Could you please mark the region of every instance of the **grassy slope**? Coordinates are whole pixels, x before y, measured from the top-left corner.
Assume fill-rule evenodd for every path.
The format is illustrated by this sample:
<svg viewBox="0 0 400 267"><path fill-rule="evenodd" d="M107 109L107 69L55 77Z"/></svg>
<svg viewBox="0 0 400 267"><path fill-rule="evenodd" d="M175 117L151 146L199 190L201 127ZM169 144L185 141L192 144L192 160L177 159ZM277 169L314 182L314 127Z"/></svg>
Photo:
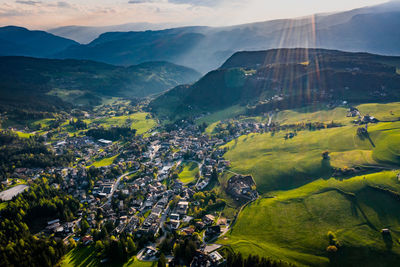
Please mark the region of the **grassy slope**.
<svg viewBox="0 0 400 267"><path fill-rule="evenodd" d="M227 144L229 151L224 155L232 164L232 170L239 173L254 175L259 191L264 192L280 189L290 189L307 183L322 177L330 177L332 173L331 167L375 166L379 163L392 164L398 164L400 152L398 148L400 144L400 122L388 123L382 123L369 127L370 137L376 147L374 148L369 140L362 140L356 136L357 126L351 126L315 131L300 131L295 138L288 140L284 140L285 131L273 135L269 134L253 134L241 137ZM331 151L331 161L322 161L321 153L326 150Z"/></svg>
<svg viewBox="0 0 400 267"><path fill-rule="evenodd" d="M346 118L346 108L337 108L333 110L312 111L305 109L280 112L274 119L283 124L289 124L301 122L327 122L334 121L343 123L345 127L315 131L303 131L291 140L284 140L285 131L275 134L254 134L243 136L227 145L230 149L224 157L232 161L233 171L252 174L256 180L258 190L274 198L264 198L246 207L240 215L231 233L220 241L243 253L274 257L301 265L325 265L330 261L324 249L328 246L327 231L334 231L342 245L339 251L337 259L339 266L350 265L383 266L393 266L400 261L399 235L400 231L400 201L387 193L368 187L368 185L383 187L400 193L400 184L397 180L395 172L384 172L351 178L343 181L329 178L331 174L330 167L375 166L396 166L400 161L400 122L387 122L369 126L370 137L375 146L368 140L360 140L356 135L357 126L350 125L352 118ZM383 121L397 121L400 116L400 103L389 104L366 104L358 106L362 114L370 114ZM384 241L379 229L388 227L392 230L392 242ZM329 162L322 161L321 152L329 149L331 158Z"/></svg>
<svg viewBox="0 0 400 267"><path fill-rule="evenodd" d="M235 117L235 116L243 114L245 112L246 108L242 106L234 106L227 108L210 114L201 118L196 122L200 124L204 122L208 124L210 124L223 120Z"/></svg>
<svg viewBox="0 0 400 267"><path fill-rule="evenodd" d="M124 264L109 263L105 264L101 264L99 259L96 257L96 253L93 245L88 247L78 247L68 252L59 263L59 267L91 267L100 266L123 267L131 267L135 266L142 267L149 267L156 266L156 262L148 262L138 261L136 257L132 257L129 261Z"/></svg>
<svg viewBox="0 0 400 267"><path fill-rule="evenodd" d="M91 122L100 124L105 127L118 126L122 126L126 125L127 121L127 120L131 120L131 122L130 127L137 130L137 134L142 134L147 132L157 125L157 123L152 119L146 119L146 116L149 115L148 113L140 112L126 116L120 116L98 119L96 119L89 122Z"/></svg>
<svg viewBox="0 0 400 267"><path fill-rule="evenodd" d="M182 171L179 175L179 179L182 183L187 184L194 181L196 179L195 176L199 171L198 164L194 162L186 162L185 164L184 162L184 167Z"/></svg>
<svg viewBox="0 0 400 267"><path fill-rule="evenodd" d="M105 158L101 160L95 162L91 165L97 168L111 165L118 156L119 155L115 155L115 156L107 158Z"/></svg>
<svg viewBox="0 0 400 267"><path fill-rule="evenodd" d="M300 122L325 122L325 123L333 121L342 123L343 124L349 124L355 118L346 118L347 109L343 107L339 107L332 110L326 109L321 110L313 111L309 108L305 108L293 110L285 110L278 113L274 120L275 120L282 124L294 124ZM372 103L370 104L364 104L356 106L358 108L362 115L368 114L372 115L382 121L397 121L400 117L400 103L396 103L380 104Z"/></svg>
<svg viewBox="0 0 400 267"><path fill-rule="evenodd" d="M376 266L384 260L385 264L392 264L400 259L400 247L398 241L400 230L400 204L399 200L387 193L372 189L367 185L383 187L396 191L400 191L400 184L397 179L395 172L384 172L357 177L342 181L334 179L325 180L321 179L294 190L275 192L273 198L258 200L243 210L232 232L220 242L232 245L233 248L246 254L255 253L266 256L274 257L302 265L323 265L329 263L325 249L328 245L327 232L334 231L342 245L339 252L345 253L346 264L363 264L367 266ZM386 243L381 235L380 230L387 227L392 230L393 243ZM363 258L367 255L374 256Z"/></svg>

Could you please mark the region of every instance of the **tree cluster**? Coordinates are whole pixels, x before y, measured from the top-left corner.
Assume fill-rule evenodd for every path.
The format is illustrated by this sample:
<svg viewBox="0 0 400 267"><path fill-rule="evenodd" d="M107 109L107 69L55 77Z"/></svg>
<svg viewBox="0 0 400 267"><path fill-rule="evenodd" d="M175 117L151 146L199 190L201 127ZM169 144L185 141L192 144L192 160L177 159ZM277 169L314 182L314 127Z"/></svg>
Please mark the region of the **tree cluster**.
<svg viewBox="0 0 400 267"><path fill-rule="evenodd" d="M51 187L45 182L41 182L31 185L30 190L20 194L13 199L8 204L0 213L2 219L0 225L0 266L54 266L66 251L63 242L48 238L42 235L33 235L31 232L33 227L46 225L46 220L58 218L62 221L68 221L74 219L74 214L79 208L79 202L70 196L63 194L62 192ZM35 232L40 230L36 228Z"/></svg>

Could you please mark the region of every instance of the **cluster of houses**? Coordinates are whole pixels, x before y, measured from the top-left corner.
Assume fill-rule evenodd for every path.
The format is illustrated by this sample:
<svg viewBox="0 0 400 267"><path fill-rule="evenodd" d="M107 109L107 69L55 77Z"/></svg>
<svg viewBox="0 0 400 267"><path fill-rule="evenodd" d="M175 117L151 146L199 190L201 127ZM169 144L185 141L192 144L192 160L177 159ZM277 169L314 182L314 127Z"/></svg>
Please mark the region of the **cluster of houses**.
<svg viewBox="0 0 400 267"><path fill-rule="evenodd" d="M228 180L226 190L233 198L234 199L238 201L243 199L249 201L254 200L258 198L258 193L255 189L255 183L252 177L253 176L249 176L235 175Z"/></svg>
<svg viewBox="0 0 400 267"><path fill-rule="evenodd" d="M98 229L107 223L111 223L114 227L112 234L116 236L124 232L139 236L148 235L157 236L161 229L169 231L181 231L187 234L192 234L195 230L204 229L206 238L211 238L219 235L221 231L220 225L216 225L216 220L212 213L195 222L189 211L194 204L193 195L199 191L205 190L209 184L215 171L221 173L229 167L230 163L223 158L225 150L218 148L223 144L241 134L261 130L266 124L240 122L235 126L239 130L227 138L210 136L201 132L198 126L185 122L173 130L154 133L146 138L140 136L131 141L128 145L102 139L94 140L89 137L73 137L65 136L62 140L51 144L53 150L57 155L73 151L76 161L75 166L45 169L15 169L16 177L33 176L38 177L44 172L57 175L63 178L61 183L51 185L72 195L79 200L83 207L78 214L78 218L72 222L62 222L58 219L49 222L43 232L63 239L67 241L69 237L73 237L76 230L81 228L83 219L88 222L89 228L85 237L84 244L90 244L93 239L89 234L91 229ZM187 161L197 162L199 169L199 175L193 183L185 185L177 178L171 178L176 167ZM239 181L233 182L231 186L233 194L239 197L256 196L246 178ZM90 167L95 159L107 158L119 155L117 159L111 165L97 168L97 178L90 177ZM200 251L193 262L193 266L200 266L201 262L215 263L223 260L218 253L210 254ZM117 168L122 173L133 173L121 181L112 171ZM180 200L171 208L171 201L176 198ZM140 147L136 149L131 147Z"/></svg>

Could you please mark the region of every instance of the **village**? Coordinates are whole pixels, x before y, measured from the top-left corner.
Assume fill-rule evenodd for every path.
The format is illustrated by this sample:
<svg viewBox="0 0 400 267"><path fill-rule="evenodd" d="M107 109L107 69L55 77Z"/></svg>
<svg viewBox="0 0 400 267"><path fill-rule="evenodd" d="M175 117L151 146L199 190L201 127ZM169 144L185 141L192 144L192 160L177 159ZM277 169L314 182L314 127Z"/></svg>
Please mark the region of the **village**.
<svg viewBox="0 0 400 267"><path fill-rule="evenodd" d="M58 218L48 221L41 233L62 240L67 244L71 238L87 247L93 243L92 229L101 229L106 225L112 228L111 234L118 237L123 232L145 240L145 248L138 253L138 259L150 261L157 260L159 254L157 247L168 232L177 232L184 235L200 234L203 241L202 249L197 252L193 266L200 266L208 262L209 266L218 266L225 261L216 250L218 246L211 250L207 243L216 239L219 235L228 231L230 221L220 217L215 211L208 214L194 214L193 210L200 205L194 198L195 194L206 190L212 181L214 175L219 175L229 168L230 163L223 158L224 150L219 148L228 140L209 136L201 132L197 125L185 123L170 131L154 132L147 137L137 136L128 143L114 142L102 139L96 140L86 136L69 136L49 144L56 154L62 154L72 150L76 159L74 166L45 169L34 169L24 168L16 169L13 176L22 179L36 179L45 174L61 177L60 182L51 184L53 188L60 189L76 198L82 205L74 221L62 221ZM178 177L179 166L189 162L195 163L199 170L193 182L184 184ZM105 166L95 167L95 162L105 158L114 158L113 164ZM248 193L244 189L243 197L248 199ZM79 235L84 227L87 234ZM242 192L240 188L236 196Z"/></svg>

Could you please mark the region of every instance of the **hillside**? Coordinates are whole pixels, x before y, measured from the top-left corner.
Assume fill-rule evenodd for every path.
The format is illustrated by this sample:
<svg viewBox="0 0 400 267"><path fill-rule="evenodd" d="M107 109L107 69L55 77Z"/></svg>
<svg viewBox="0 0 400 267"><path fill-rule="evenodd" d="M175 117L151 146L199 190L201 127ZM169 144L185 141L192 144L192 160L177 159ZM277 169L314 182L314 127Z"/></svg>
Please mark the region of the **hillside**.
<svg viewBox="0 0 400 267"><path fill-rule="evenodd" d="M229 245L236 251L240 251L244 254L257 254L295 263L300 266L394 266L400 261L400 247L397 241L399 237L398 230L400 226L399 207L399 200L391 190L398 192L400 188L395 172L382 172L374 174L359 176L341 181L335 179L319 180L293 190L273 193L274 198L263 198L256 201L245 208L239 217L231 232L218 242ZM327 232L332 232L339 244L339 249L337 253L330 254L326 250L330 243ZM394 231L386 238L380 231L388 226Z"/></svg>
<svg viewBox="0 0 400 267"><path fill-rule="evenodd" d="M399 103L376 104L372 103L355 106L362 113L376 117L380 122L362 126L352 123L356 118L347 116L348 108L342 106L332 109L313 110L306 107L273 113L273 125L280 125L280 129L273 126L264 133L252 133L243 135L226 144L227 151L223 157L231 162L230 172L254 176L261 197L243 208L229 233L217 241L229 245L232 249L245 255L252 254L267 256L303 266L395 266L400 259L399 235L400 219L398 212L400 185L398 181L400 108ZM329 241L328 232L334 233L337 252L328 252ZM328 124L334 121L337 127L323 127L318 130L308 126L313 124L322 123ZM359 127L368 128L368 135L363 137L358 134ZM391 228L390 236L380 233L383 228ZM267 118L262 115L254 119L266 122ZM321 155L326 151L330 152L327 159ZM293 132L296 134L291 138L284 137Z"/></svg>
<svg viewBox="0 0 400 267"><path fill-rule="evenodd" d="M183 83L189 83L194 81L200 76L197 72L191 69L165 62L150 62L124 68L91 61L75 60L61 60L41 59L22 57L0 57L0 91L2 108L11 107L23 107L36 110L40 109L49 111L54 110L59 102L59 107L64 106L66 101L72 104L87 104L91 105L98 104L102 97L112 97L119 96L131 98L138 98L156 94Z"/></svg>
<svg viewBox="0 0 400 267"><path fill-rule="evenodd" d="M204 38L203 34L197 32L196 27L190 27L186 28L178 28L169 30L155 31L131 32L110 32L100 35L97 39L86 45L79 45L73 46L53 56L57 58L67 58L86 59L104 62L111 64L122 65L129 66L127 65L137 64L148 61L170 61L176 63L181 61L177 60L182 54L190 52L198 42Z"/></svg>
<svg viewBox="0 0 400 267"><path fill-rule="evenodd" d="M12 26L8 26L4 27L0 27L0 56L23 56L44 57L48 57L59 52L64 50L70 46L79 44L77 42L64 38L42 31L31 31L25 28Z"/></svg>
<svg viewBox="0 0 400 267"><path fill-rule="evenodd" d="M331 50L317 49L273 49L275 50L248 52L239 52L235 54L223 64L221 68L209 73L192 86L180 87L171 90L154 100L150 105L159 116L175 119L179 117L218 111L236 105L247 106L247 114L257 114L275 109L287 109L320 103L338 103L344 101L351 103L384 102L398 100L400 96L399 89L400 75L398 75L399 57L386 57L369 54L351 53Z"/></svg>

